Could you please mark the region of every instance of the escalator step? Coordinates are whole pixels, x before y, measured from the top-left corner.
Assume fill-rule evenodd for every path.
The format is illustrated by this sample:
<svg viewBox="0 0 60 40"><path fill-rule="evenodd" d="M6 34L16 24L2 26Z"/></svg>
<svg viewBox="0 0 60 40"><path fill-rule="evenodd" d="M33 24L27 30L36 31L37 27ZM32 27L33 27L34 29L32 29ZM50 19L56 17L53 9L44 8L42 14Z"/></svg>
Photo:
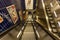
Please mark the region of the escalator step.
<svg viewBox="0 0 60 40"><path fill-rule="evenodd" d="M48 14L49 17L53 16L51 15L53 14Z"/></svg>
<svg viewBox="0 0 60 40"><path fill-rule="evenodd" d="M48 19L53 20L53 18L51 17Z"/></svg>
<svg viewBox="0 0 60 40"><path fill-rule="evenodd" d="M55 21L50 21L51 24L55 23L53 22Z"/></svg>
<svg viewBox="0 0 60 40"><path fill-rule="evenodd" d="M57 29L52 29L52 30L54 33L58 32Z"/></svg>
<svg viewBox="0 0 60 40"><path fill-rule="evenodd" d="M50 14L52 12L49 11L46 13Z"/></svg>
<svg viewBox="0 0 60 40"><path fill-rule="evenodd" d="M51 26L54 28L55 26L56 28L56 26L52 24Z"/></svg>

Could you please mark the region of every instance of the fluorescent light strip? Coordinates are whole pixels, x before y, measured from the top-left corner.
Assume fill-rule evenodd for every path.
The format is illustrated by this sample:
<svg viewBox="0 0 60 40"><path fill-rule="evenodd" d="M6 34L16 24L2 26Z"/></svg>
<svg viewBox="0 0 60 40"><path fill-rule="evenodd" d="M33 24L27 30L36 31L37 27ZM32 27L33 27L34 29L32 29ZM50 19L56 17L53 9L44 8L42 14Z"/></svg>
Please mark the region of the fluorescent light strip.
<svg viewBox="0 0 60 40"><path fill-rule="evenodd" d="M54 12L55 17L57 17L57 15L55 11ZM53 5L54 4L50 3L51 7L53 7Z"/></svg>
<svg viewBox="0 0 60 40"><path fill-rule="evenodd" d="M60 26L60 22L58 20L59 28Z"/></svg>
<svg viewBox="0 0 60 40"><path fill-rule="evenodd" d="M23 29L24 29L24 25L18 34L17 37L18 39L21 34ZM23 24L26 25L26 24L27 23Z"/></svg>
<svg viewBox="0 0 60 40"><path fill-rule="evenodd" d="M57 15L55 11L54 12L55 17L57 17Z"/></svg>
<svg viewBox="0 0 60 40"><path fill-rule="evenodd" d="M38 38L40 38L40 36L37 30L36 29L35 25L34 28L36 31L36 35L37 33Z"/></svg>
<svg viewBox="0 0 60 40"><path fill-rule="evenodd" d="M17 36L18 39L22 31L20 29L20 31Z"/></svg>
<svg viewBox="0 0 60 40"><path fill-rule="evenodd" d="M18 34L17 37L18 39L21 34L23 29L24 29L24 25Z"/></svg>
<svg viewBox="0 0 60 40"><path fill-rule="evenodd" d="M38 37L39 39L40 37L40 36L37 30L36 29L36 33Z"/></svg>
<svg viewBox="0 0 60 40"><path fill-rule="evenodd" d="M52 3L50 3L51 7L53 7Z"/></svg>
<svg viewBox="0 0 60 40"><path fill-rule="evenodd" d="M24 25L22 28L23 31L24 27Z"/></svg>

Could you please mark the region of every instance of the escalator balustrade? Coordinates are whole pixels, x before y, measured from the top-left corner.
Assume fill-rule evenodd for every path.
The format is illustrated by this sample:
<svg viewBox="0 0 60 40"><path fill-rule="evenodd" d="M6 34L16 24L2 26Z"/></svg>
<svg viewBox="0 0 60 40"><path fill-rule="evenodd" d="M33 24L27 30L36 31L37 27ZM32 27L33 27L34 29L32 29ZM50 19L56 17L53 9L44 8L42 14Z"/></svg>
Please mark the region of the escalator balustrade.
<svg viewBox="0 0 60 40"><path fill-rule="evenodd" d="M52 32L57 33L58 32L57 29L53 16L52 12L51 14L51 9L48 8L50 7L46 8L47 13L49 20L48 18L52 31Z"/></svg>

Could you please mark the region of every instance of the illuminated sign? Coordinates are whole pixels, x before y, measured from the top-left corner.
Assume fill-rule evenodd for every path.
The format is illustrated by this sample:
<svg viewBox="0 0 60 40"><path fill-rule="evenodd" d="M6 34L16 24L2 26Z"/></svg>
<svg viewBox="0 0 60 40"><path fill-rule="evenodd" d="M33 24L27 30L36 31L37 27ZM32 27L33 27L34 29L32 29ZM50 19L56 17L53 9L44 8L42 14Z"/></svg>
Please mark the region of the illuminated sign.
<svg viewBox="0 0 60 40"><path fill-rule="evenodd" d="M4 8L0 10L0 33L6 30L12 26L13 24L13 23L8 12L6 8Z"/></svg>
<svg viewBox="0 0 60 40"><path fill-rule="evenodd" d="M18 21L18 16L14 5L12 5L7 7L6 7L9 13L14 24Z"/></svg>
<svg viewBox="0 0 60 40"><path fill-rule="evenodd" d="M33 9L33 0L25 0L25 3L26 9Z"/></svg>

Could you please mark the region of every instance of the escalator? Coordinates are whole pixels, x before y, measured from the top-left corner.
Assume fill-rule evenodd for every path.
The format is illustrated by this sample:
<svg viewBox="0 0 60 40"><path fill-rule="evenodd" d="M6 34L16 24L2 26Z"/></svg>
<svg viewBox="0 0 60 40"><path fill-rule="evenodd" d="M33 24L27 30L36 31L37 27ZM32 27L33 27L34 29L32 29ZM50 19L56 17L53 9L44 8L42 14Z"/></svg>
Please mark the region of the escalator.
<svg viewBox="0 0 60 40"><path fill-rule="evenodd" d="M20 40L53 40L51 36L46 33L41 27L42 26L39 26L36 22L32 21L34 22L31 21L32 17L30 18L31 15L29 15L28 20L29 18L31 19L26 21L28 21L26 25L25 29L22 36Z"/></svg>
<svg viewBox="0 0 60 40"><path fill-rule="evenodd" d="M60 40L60 38L59 35L60 37L59 33L59 29L58 31L59 27L58 24L56 20L58 18L55 18L55 12L53 13L51 12L51 8L52 7L48 6L47 5L46 10L49 22L50 28L52 33L50 34L54 33L52 34L57 38L54 40L58 40L56 39ZM49 31L50 31L50 30L49 29Z"/></svg>
<svg viewBox="0 0 60 40"><path fill-rule="evenodd" d="M26 27L22 36L22 39L20 40L36 40L35 37L35 35L32 24L30 23L29 22L26 26Z"/></svg>
<svg viewBox="0 0 60 40"><path fill-rule="evenodd" d="M33 23L32 22L33 18L32 20L32 15L30 15L32 14L28 15L28 17L26 21L27 23L22 36L21 39L22 40L36 40L35 35L35 33L32 25Z"/></svg>
<svg viewBox="0 0 60 40"><path fill-rule="evenodd" d="M36 30L37 39L40 40L53 40L53 39L42 27L42 26L35 22L34 22L33 26L34 25L35 32Z"/></svg>
<svg viewBox="0 0 60 40"><path fill-rule="evenodd" d="M28 15L25 15L25 13L26 13L25 10L24 11L22 14L24 14L23 18L24 20L22 20L22 24L21 25L20 24L16 26L16 28L12 29L10 32L7 33L4 37L2 37L0 40L56 40L57 39L58 40L58 38L55 37L56 35L55 34L57 34L59 36L60 34L58 34L58 30L57 30L57 27L55 23L54 18L53 16L54 14L53 14L50 12L51 10L49 9L50 7L47 6L47 7L44 8L45 5L44 5L45 3L43 3L44 0L40 0L40 2L39 3L40 5L38 5L40 8L36 7L36 10L34 11L34 10L31 10L31 13L29 14L30 10L27 10ZM34 12L36 11L36 14L35 14L36 19L33 20L33 17L32 16L34 16ZM22 6L24 4L21 0L21 3L23 3ZM18 8L20 8L19 6ZM24 7L22 9L24 9ZM37 10L37 9L39 9ZM38 12L38 11L40 11ZM36 15L36 14L38 14ZM36 19L38 19L36 20ZM48 4L48 3L47 4ZM35 6L34 6L35 7ZM44 9L43 9L44 8ZM26 18L27 18L27 19ZM26 19L26 20L25 19ZM19 21L20 22L20 21ZM56 39L55 38L56 38ZM59 39L60 39L60 38Z"/></svg>
<svg viewBox="0 0 60 40"><path fill-rule="evenodd" d="M50 36L51 35L48 35L41 27L43 26L39 26L36 22L32 21L33 20L31 16L32 15L27 15L29 16L28 19L30 18L30 20L27 20L27 21L24 27L22 27L22 29L24 28L24 30L22 34L21 33L22 36L19 36L17 39L16 37L18 33L20 35L20 32L18 32L23 30L21 30L20 30L20 26L21 26L20 24L18 29L18 27L14 29L2 38L1 40L53 40ZM32 19L32 20L31 21L31 19ZM14 33L14 34L13 35L13 33ZM8 39L8 38L9 38L10 39Z"/></svg>

